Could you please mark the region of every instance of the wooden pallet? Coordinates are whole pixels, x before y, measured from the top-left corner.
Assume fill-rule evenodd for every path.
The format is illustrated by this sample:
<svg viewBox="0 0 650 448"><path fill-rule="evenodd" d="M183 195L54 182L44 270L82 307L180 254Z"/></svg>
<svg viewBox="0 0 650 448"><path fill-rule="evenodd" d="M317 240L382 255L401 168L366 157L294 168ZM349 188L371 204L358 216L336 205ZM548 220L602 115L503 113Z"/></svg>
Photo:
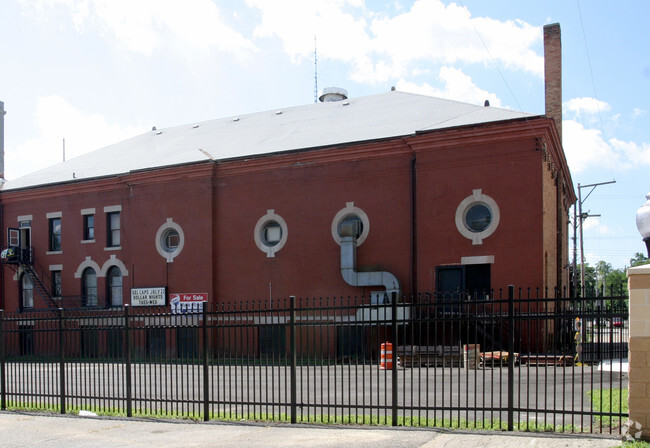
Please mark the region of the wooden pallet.
<svg viewBox="0 0 650 448"><path fill-rule="evenodd" d="M397 353L398 366L403 367L459 366L462 364L462 360L460 348L456 346L442 346L403 346L398 348Z"/></svg>

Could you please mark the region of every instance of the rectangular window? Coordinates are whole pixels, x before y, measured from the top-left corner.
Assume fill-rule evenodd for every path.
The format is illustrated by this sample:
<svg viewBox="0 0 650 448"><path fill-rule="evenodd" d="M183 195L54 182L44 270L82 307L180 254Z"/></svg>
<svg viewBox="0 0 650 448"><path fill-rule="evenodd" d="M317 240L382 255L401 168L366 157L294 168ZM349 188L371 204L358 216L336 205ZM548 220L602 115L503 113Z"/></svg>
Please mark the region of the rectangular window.
<svg viewBox="0 0 650 448"><path fill-rule="evenodd" d="M115 247L120 246L120 212L112 212L107 214L107 247Z"/></svg>
<svg viewBox="0 0 650 448"><path fill-rule="evenodd" d="M83 238L85 240L95 240L95 234L94 215L89 214L83 216L83 233L84 231Z"/></svg>
<svg viewBox="0 0 650 448"><path fill-rule="evenodd" d="M9 246L18 247L21 245L20 242L20 229L10 228L8 230L8 242Z"/></svg>
<svg viewBox="0 0 650 448"><path fill-rule="evenodd" d="M52 290L52 296L55 297L61 297L62 295L62 274L60 270L53 270L52 272L51 270Z"/></svg>
<svg viewBox="0 0 650 448"><path fill-rule="evenodd" d="M61 251L61 218L60 217L56 218L49 218L49 251Z"/></svg>

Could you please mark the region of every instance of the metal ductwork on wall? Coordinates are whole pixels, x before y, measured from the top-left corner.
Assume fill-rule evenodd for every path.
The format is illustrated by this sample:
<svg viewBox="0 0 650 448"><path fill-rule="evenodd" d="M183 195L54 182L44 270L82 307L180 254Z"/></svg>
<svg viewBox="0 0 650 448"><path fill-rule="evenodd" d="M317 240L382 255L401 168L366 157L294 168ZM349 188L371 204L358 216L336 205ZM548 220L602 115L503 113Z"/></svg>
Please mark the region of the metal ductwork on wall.
<svg viewBox="0 0 650 448"><path fill-rule="evenodd" d="M394 292L399 299L401 291L400 284L396 276L391 273L385 271L369 272L358 272L356 269L356 255L357 245L356 234L356 222L342 223L340 228L341 244L341 274L346 283L352 286L362 287L373 286L384 286L386 291L372 291L371 296L371 304L377 304L388 303Z"/></svg>

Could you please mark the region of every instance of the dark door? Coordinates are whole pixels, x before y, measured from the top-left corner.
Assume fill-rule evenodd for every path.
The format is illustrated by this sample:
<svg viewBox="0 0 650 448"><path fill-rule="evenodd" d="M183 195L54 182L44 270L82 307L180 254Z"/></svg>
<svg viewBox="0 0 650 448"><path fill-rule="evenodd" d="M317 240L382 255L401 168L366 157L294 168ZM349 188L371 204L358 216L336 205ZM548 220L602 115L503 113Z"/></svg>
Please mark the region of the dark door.
<svg viewBox="0 0 650 448"><path fill-rule="evenodd" d="M475 299L483 300L489 295L491 287L491 264L476 264L474 265L448 266L441 266L436 269L436 290L444 300L456 300L460 298L462 294L467 294L469 299Z"/></svg>

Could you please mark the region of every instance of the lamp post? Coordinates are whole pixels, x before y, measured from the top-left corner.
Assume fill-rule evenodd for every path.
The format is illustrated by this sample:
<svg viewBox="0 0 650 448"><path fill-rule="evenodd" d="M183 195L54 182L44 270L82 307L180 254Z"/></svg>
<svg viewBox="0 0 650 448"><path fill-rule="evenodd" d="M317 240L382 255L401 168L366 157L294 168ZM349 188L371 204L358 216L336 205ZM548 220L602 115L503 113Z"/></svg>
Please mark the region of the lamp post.
<svg viewBox="0 0 650 448"><path fill-rule="evenodd" d="M646 196L647 201L637 210L636 217L636 221L637 227L646 245L647 249L648 256L650 259L650 191Z"/></svg>

